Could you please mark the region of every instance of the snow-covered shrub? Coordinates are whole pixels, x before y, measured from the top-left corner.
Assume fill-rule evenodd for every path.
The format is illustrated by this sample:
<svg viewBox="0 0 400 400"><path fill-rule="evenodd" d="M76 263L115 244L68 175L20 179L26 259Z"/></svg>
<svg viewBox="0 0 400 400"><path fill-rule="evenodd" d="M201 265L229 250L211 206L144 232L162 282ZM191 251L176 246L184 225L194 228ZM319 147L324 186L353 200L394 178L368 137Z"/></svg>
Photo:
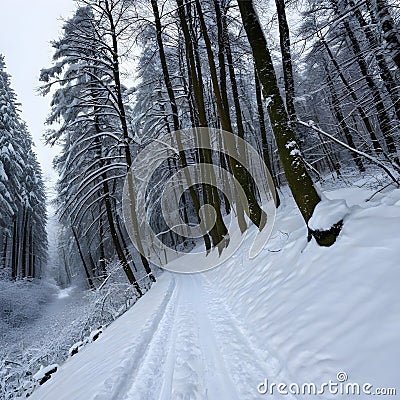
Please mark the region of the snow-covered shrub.
<svg viewBox="0 0 400 400"><path fill-rule="evenodd" d="M86 296L91 307L87 322L87 333L95 327L106 326L131 307L136 302L138 295L133 286L128 282L121 266L118 261L108 263L107 270L109 274L102 286L95 291L88 292ZM145 293L151 286L150 281L147 276L137 277L143 293Z"/></svg>
<svg viewBox="0 0 400 400"><path fill-rule="evenodd" d="M48 303L56 291L56 287L46 282L36 280L30 281L28 280L14 281L5 280L7 281L0 281L0 333L7 329L13 329L18 328L33 321L41 315L43 307Z"/></svg>
<svg viewBox="0 0 400 400"><path fill-rule="evenodd" d="M70 357L71 357L78 353L86 344L91 343L97 340L103 332L103 327L99 327L101 328L95 330L91 332L89 336L88 336L82 340L76 343L69 349L68 353Z"/></svg>

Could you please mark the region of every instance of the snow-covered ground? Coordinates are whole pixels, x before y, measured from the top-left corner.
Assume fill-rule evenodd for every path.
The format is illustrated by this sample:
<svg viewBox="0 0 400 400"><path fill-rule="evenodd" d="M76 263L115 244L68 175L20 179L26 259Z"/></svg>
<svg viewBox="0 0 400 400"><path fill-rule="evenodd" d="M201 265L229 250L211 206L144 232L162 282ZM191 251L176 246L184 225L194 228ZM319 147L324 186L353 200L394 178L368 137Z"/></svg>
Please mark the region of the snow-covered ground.
<svg viewBox="0 0 400 400"><path fill-rule="evenodd" d="M6 282L1 283L0 304L0 313L1 317L0 332L0 399L14 398L11 393L17 393L22 390L22 386L31 380L32 376L41 366L65 360L70 346L82 337L83 332L90 329L87 325L88 317L93 306L83 291L75 288L70 288L62 290L55 285L44 282ZM4 319L4 313L8 308L11 312L7 319Z"/></svg>
<svg viewBox="0 0 400 400"><path fill-rule="evenodd" d="M48 342L59 342L60 337L64 334L66 330L72 330L70 326L78 323L79 315L84 314L83 310L85 306L86 302L83 298L83 292L73 287L61 290L54 286L51 295L47 297L47 301L38 304L39 310L35 310L39 317L30 315L24 323L12 329L2 331L2 347L6 348L10 352L34 347L37 349L50 343ZM48 289L49 284L46 288L42 286L42 290Z"/></svg>
<svg viewBox="0 0 400 400"><path fill-rule="evenodd" d="M400 301L398 294L400 247L400 190L393 190L385 194L378 194L369 202L365 202L372 192L355 186L324 193L328 199L345 199L351 210L346 217L343 230L336 244L330 248L321 248L312 242L307 244L305 227L290 199L285 199L283 207L278 211L276 224L271 239L262 253L252 261L247 259L249 240L244 241L243 249L222 266L203 274L181 275L165 272L151 290L126 313L108 327L96 342L87 346L61 366L51 379L33 393L31 400L69 400L73 399L102 400L192 400L197 399L224 400L268 398L326 399L335 398L369 398L379 389L396 388L399 395L400 371L399 367ZM321 394L302 394L302 384L314 383ZM329 390L352 390L360 386L361 395L332 394ZM356 384L346 389L348 383Z"/></svg>

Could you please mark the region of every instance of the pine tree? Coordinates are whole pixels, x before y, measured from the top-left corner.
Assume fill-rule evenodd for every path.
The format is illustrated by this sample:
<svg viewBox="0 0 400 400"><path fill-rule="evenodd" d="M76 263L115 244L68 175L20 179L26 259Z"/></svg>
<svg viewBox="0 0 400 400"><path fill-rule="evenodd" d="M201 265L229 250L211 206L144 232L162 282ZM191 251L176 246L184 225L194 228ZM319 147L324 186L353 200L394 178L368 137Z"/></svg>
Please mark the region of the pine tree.
<svg viewBox="0 0 400 400"><path fill-rule="evenodd" d="M5 276L14 278L40 277L47 255L47 245L45 191L40 168L33 150L33 144L25 123L21 121L17 106L16 96L10 85L10 79L5 67L4 57L0 55L0 206L2 211L0 215L0 240L2 256L1 266L5 272Z"/></svg>
<svg viewBox="0 0 400 400"><path fill-rule="evenodd" d="M59 186L60 198L64 198L61 214L64 223L74 229L78 238L90 236L87 245L79 250L83 265L94 256L95 261L102 259L101 253L111 244L122 265L129 280L140 293L133 270L135 267L133 259L126 245L126 235L117 217L120 211L114 197L114 193L121 193L126 172L132 162L130 145L132 141L127 114L126 97L127 92L120 79L118 46L114 18L120 23L124 23L123 14L119 20L115 14L116 10L107 0L103 6L92 0L88 6L79 8L71 19L64 25L64 35L60 40L53 43L55 66L41 71L41 80L45 83L42 88L42 93L47 94L53 85L59 86L53 96L52 111L48 119L50 125L62 119L62 127L47 136L48 142L64 141L64 152L57 162L61 175ZM147 274L153 279L147 260L141 255L142 261ZM105 237L98 237L100 230ZM108 226L104 230L104 220ZM120 13L125 9L122 4Z"/></svg>

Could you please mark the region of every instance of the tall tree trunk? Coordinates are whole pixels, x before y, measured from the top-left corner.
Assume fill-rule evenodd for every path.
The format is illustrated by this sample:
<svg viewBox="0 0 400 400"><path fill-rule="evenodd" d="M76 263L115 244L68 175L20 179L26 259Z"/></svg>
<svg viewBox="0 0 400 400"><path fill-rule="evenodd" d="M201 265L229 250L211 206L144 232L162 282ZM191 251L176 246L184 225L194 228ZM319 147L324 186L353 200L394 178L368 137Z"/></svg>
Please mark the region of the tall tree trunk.
<svg viewBox="0 0 400 400"><path fill-rule="evenodd" d="M341 80L348 92L353 101L355 106L371 139L372 145L376 153L377 154L381 154L383 151L382 147L376 135L369 119L365 111L360 105L360 101L354 90L349 83L345 77L328 44L324 38L320 38L320 41L326 50L327 53L330 60L334 66Z"/></svg>
<svg viewBox="0 0 400 400"><path fill-rule="evenodd" d="M19 241L18 234L18 221L17 215L15 215L13 221L13 225L12 246L12 256L11 260L12 270L12 280L16 280L18 276L18 239Z"/></svg>
<svg viewBox="0 0 400 400"><path fill-rule="evenodd" d="M4 233L3 236L3 243L2 262L2 268L5 269L7 268L8 260L8 234Z"/></svg>
<svg viewBox="0 0 400 400"><path fill-rule="evenodd" d="M368 67L366 62L362 55L362 52L358 41L354 34L348 21L344 20L343 23L347 34L350 40L357 63L364 78L367 83L367 85L371 91L377 114L377 118L379 122L380 128L388 150L390 154L393 154L396 162L398 160L397 155L397 150L392 136L391 135L391 121L387 113L385 105L379 90L371 75L368 72ZM334 0L335 3L338 0Z"/></svg>
<svg viewBox="0 0 400 400"><path fill-rule="evenodd" d="M117 253L118 258L120 261L129 281L135 288L141 297L142 293L135 276L130 268L128 259L120 242L114 220L114 212L113 214L109 188L106 171L102 173L103 183L103 190L105 194L104 201L105 206L106 210L106 214L112 240Z"/></svg>
<svg viewBox="0 0 400 400"><path fill-rule="evenodd" d="M214 6L216 14L217 28L218 34L218 55L219 77L219 89L221 96L221 104L224 111L224 115L223 116L226 120L225 125L230 127L230 131L232 132L232 124L229 109L229 105L227 85L227 76L225 60L226 44L225 31L223 27L223 18L220 5L219 0L213 0ZM204 37L207 42L206 45L209 52L208 44L210 44L209 41L207 29L203 24L204 22L204 18L202 10L200 5L199 18L200 16L201 24L203 31L203 37L204 35L204 29L206 32L207 38ZM241 134L243 139L244 132L242 128ZM216 67L215 70L215 75L217 75L216 72ZM238 126L238 133L240 128ZM241 119L241 115L239 118Z"/></svg>
<svg viewBox="0 0 400 400"><path fill-rule="evenodd" d="M102 210L100 204L99 206L100 217L99 222L99 246L100 256L99 265L101 274L103 278L104 279L105 279L107 275L106 266L106 259L104 242L105 238L103 225Z"/></svg>
<svg viewBox="0 0 400 400"><path fill-rule="evenodd" d="M272 173L272 165L269 153L269 146L268 142L266 126L265 121L264 106L262 96L262 92L259 80L257 73L256 67L254 65L255 86L256 92L256 96L258 115L262 144L263 155L264 161L266 165L270 172L274 182L274 186L276 202L277 209L280 205L280 198L277 191L278 183L276 179Z"/></svg>
<svg viewBox="0 0 400 400"><path fill-rule="evenodd" d="M129 263L123 248L120 243L115 225L110 195L107 172L105 171L101 174L104 197L104 203L106 210L107 221L110 230L111 238L113 244L117 254L117 256L129 281L135 288L141 297L142 293L135 276L130 268ZM102 158L102 145L97 135L95 140L98 151L99 166L101 169L104 165ZM94 110L94 126L96 133L101 133L100 123L98 115L99 111L95 105ZM92 91L92 95L96 100L96 94Z"/></svg>
<svg viewBox="0 0 400 400"><path fill-rule="evenodd" d="M200 127L208 127L206 116L204 98L204 94L201 86L199 82L197 74L196 63L194 53L194 48L192 39L186 17L185 8L183 0L176 0L178 8L178 13L181 27L184 38L185 45L186 51L186 56L188 61L189 75L190 78L194 96L194 99L196 103L196 109L198 113L198 121Z"/></svg>
<svg viewBox="0 0 400 400"><path fill-rule="evenodd" d="M350 7L354 8L354 14L359 24L364 30L365 36L367 39L370 47L373 51L375 56L380 73L380 76L391 99L398 121L400 121L400 98L399 89L393 77L389 67L381 51L379 43L377 39L370 26L365 19L359 8L356 7L354 0L347 0ZM376 24L377 23L374 17L373 13L371 23Z"/></svg>
<svg viewBox="0 0 400 400"><path fill-rule="evenodd" d="M386 0L368 0L367 3L370 7L376 14L381 29L384 35L384 38L387 43L387 47L390 52L393 59L398 68L400 69L400 33L394 22L389 10L389 7ZM374 1L374 5L370 4Z"/></svg>
<svg viewBox="0 0 400 400"><path fill-rule="evenodd" d="M291 47L289 27L287 22L285 0L275 0L277 11L280 36L280 45L282 57L283 70L285 86L286 100L286 107L288 112L290 123L293 125L296 121L296 112L294 103L295 91L293 69L291 54Z"/></svg>
<svg viewBox="0 0 400 400"><path fill-rule="evenodd" d="M190 69L188 59L184 53L182 42L181 31L179 33L178 51L179 65L179 71L182 78L184 92L186 96L189 108L189 112L191 124L193 128L199 125L198 120L197 113L195 109L195 102L193 94L193 88L191 80ZM185 79L186 75L188 76L188 80ZM185 58L187 59L185 63Z"/></svg>
<svg viewBox="0 0 400 400"><path fill-rule="evenodd" d="M27 267L27 253L28 247L27 249L28 239L28 225L29 215L27 207L25 205L23 213L23 221L21 225L22 227L22 236L21 257L21 276L22 278L26 278L28 274Z"/></svg>
<svg viewBox="0 0 400 400"><path fill-rule="evenodd" d="M196 6L198 13L204 40L206 46L211 78L219 116L221 121L222 129L232 133L232 129L228 115L227 117L228 112L224 107L217 75L215 63L211 44L200 3L200 0L195 0ZM248 211L249 211L248 215L252 222L261 229L262 227L263 215L263 211L259 206L256 198L249 185L249 180L246 175L246 171L244 170L243 166L239 166L235 159L229 158L229 164L234 176L238 180L245 193L249 204ZM234 146L231 147L234 151Z"/></svg>
<svg viewBox="0 0 400 400"><path fill-rule="evenodd" d="M129 145L130 141L126 116L125 107L123 100L122 86L121 82L118 40L114 18L113 14L113 10L108 0L106 0L105 5L106 13L110 26L111 40L112 44L113 70L113 75L116 91L119 119L120 119L124 142L124 148L126 161L129 169L132 165L132 157ZM131 216L134 227L134 231L136 236L136 241L144 269L150 278L152 282L155 282L155 278L152 272L148 261L144 253L138 225L136 210L134 205L136 204L135 198L136 198L132 184L132 179L129 172L127 176L128 189L132 206L131 209Z"/></svg>
<svg viewBox="0 0 400 400"><path fill-rule="evenodd" d="M332 100L332 104L334 111L335 116L339 124L339 126L345 137L347 142L352 148L356 148L356 147L351 134L350 129L347 124L343 115L340 107L340 103L331 77L326 67L326 76L329 90L331 94ZM360 172L365 172L365 168L359 155L351 152L352 157Z"/></svg>
<svg viewBox="0 0 400 400"><path fill-rule="evenodd" d="M33 244L34 246L33 237L33 230L32 225L29 230L29 243L28 262L28 276L32 278L35 278L34 268L33 261L33 257L34 249Z"/></svg>
<svg viewBox="0 0 400 400"><path fill-rule="evenodd" d="M228 122L232 130L232 124L229 111L230 107L228 98L227 79L225 56L227 60L231 86L234 103L237 127L237 133L240 138L244 140L244 131L241 106L240 103L238 90L229 40L229 33L226 24L226 11L222 12L221 9L220 0L214 0L214 6L216 13L216 17L218 33L218 56L220 76L220 89L222 97L223 106L225 110ZM239 200L236 205L237 211L238 224L243 234L247 228L247 223L244 217L244 211L241 203ZM245 149L241 145L238 153L244 153ZM221 163L225 163L225 159L223 159ZM238 195L235 196L239 199Z"/></svg>
<svg viewBox="0 0 400 400"><path fill-rule="evenodd" d="M72 280L72 276L71 275L70 270L67 259L64 248L62 248L63 259L64 263L64 267L67 279L67 284L71 284Z"/></svg>
<svg viewBox="0 0 400 400"><path fill-rule="evenodd" d="M398 161L397 154L397 150L393 139L391 135L391 121L388 114L383 100L380 91L371 75L368 72L368 66L362 54L361 47L348 21L343 19L343 25L352 47L358 65L362 75L363 76L372 95L380 128L389 153L394 155L394 158L396 162ZM330 0L338 16L340 12L338 0Z"/></svg>
<svg viewBox="0 0 400 400"><path fill-rule="evenodd" d="M162 35L162 26L158 7L157 0L151 0L156 27L157 40L159 52L159 55L162 67L164 80L166 87L172 112L174 131L176 132L176 136L178 148L182 148L181 138L179 133L180 125L178 114L178 109L175 95L170 77ZM191 184L191 178L188 170L187 169L188 164L185 152L182 150L179 154L181 164L184 171L185 178L189 188L189 193L193 203L197 216L198 223L200 223L200 211L201 205L197 194ZM203 239L207 250L211 250L211 244L209 236L206 232L204 232Z"/></svg>
<svg viewBox="0 0 400 400"><path fill-rule="evenodd" d="M198 126L208 127L208 119L214 118L215 110L214 105L209 98L208 116L206 109L206 100L204 96L204 92L210 95L211 89L204 88L203 74L202 69L202 60L201 60L198 40L196 36L197 32L194 23L195 16L192 9L191 1L185 0L186 10L186 19L188 22L187 29L188 27L189 36L184 35L185 41L188 36L192 42L193 56L187 57L188 61L188 71L194 71L194 75L190 74L190 79L192 83L197 82L196 86L198 90L194 91L194 96L196 100L197 108L200 104L200 110L198 110ZM202 184L203 204L212 204L218 214L219 210L218 204L213 204L215 198L219 201L218 194L213 186ZM223 243L222 239L225 235L225 229L219 225L221 220L217 214L217 222L214 227L209 233L209 235L214 246L219 242L223 248ZM203 164L211 161L211 154L208 150L204 149L202 143L196 143L195 157L197 157L197 162ZM208 215L203 214L203 219L208 220ZM194 61L194 69L192 64ZM214 176L210 175L210 179ZM222 235L220 232L222 229Z"/></svg>
<svg viewBox="0 0 400 400"><path fill-rule="evenodd" d="M80 243L75 227L71 224L71 227L76 244L84 269L88 284L90 288L91 289L95 289L95 287L87 265L85 259Z"/></svg>
<svg viewBox="0 0 400 400"><path fill-rule="evenodd" d="M300 154L296 136L290 125L288 116L276 80L276 76L268 46L252 0L238 0L240 12L246 33L251 46L258 76L262 85L264 97L269 100L268 113L287 181L297 205L307 225L316 207L321 200L317 192L305 166L304 161ZM309 227L309 234L313 236L321 246L329 246L334 243L342 227L343 221L339 221L327 231L312 231Z"/></svg>
<svg viewBox="0 0 400 400"><path fill-rule="evenodd" d="M178 110L175 95L169 73L165 52L162 35L162 28L160 16L158 7L157 0L151 0L152 7L155 20L157 40L158 47L161 64L165 83L169 99L172 114L174 130L177 131L180 129L180 125L179 121Z"/></svg>
<svg viewBox="0 0 400 400"><path fill-rule="evenodd" d="M211 101L211 88L205 89L205 92L208 96L208 119L207 115L206 101L203 90L204 85L202 68L203 62L201 58L198 39L196 37L197 30L194 23L196 16L197 7L192 10L192 5L190 1L185 0L187 13L186 17L189 23L189 28L190 36L193 42L193 49L195 65L197 77L191 79L197 79L199 90L198 94L202 96L196 104L202 104L202 108L205 114L205 123L204 127L208 127L208 120L215 120L218 125L215 111L214 102ZM217 190L214 185L203 184L202 187L204 204L212 204L216 212L216 222L213 228L209 233L211 237L214 247L219 243L218 247L220 251L225 246L227 242L224 238L226 237L227 231L225 224L222 218L221 207L221 199ZM199 162L204 163L212 164L212 153L208 149L204 149L203 143L198 143L196 147L201 148L198 152L197 150ZM214 173L210 172L209 177L215 184L216 178ZM209 145L208 138L203 137L206 141L205 145ZM203 126L200 119L200 126ZM206 220L209 217L205 215Z"/></svg>
<svg viewBox="0 0 400 400"><path fill-rule="evenodd" d="M199 63L196 64L194 47L188 24L187 23L183 0L176 0L178 8L180 23L184 37L186 50L186 54L188 61L190 75L197 107L200 127L206 127L208 126L206 114L203 89L199 80L199 74L201 73L201 67ZM218 246L220 251L226 245L224 238L227 233L227 229L223 220L221 212L221 202L217 191L214 185L211 188L210 185L203 185L203 191L207 194L205 200L213 204L216 214L216 221L214 226L209 232L214 246ZM212 155L210 150L202 149L199 154L201 162L212 164ZM211 176L212 182L215 182L215 175L213 180Z"/></svg>

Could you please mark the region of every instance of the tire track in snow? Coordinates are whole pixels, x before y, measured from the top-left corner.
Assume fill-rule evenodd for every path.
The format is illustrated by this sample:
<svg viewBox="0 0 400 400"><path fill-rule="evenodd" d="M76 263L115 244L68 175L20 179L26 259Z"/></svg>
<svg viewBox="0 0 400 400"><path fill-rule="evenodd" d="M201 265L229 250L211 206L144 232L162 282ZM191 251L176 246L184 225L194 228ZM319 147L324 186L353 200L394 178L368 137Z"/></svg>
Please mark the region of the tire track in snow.
<svg viewBox="0 0 400 400"><path fill-rule="evenodd" d="M181 284L182 276L177 276L177 284L180 288L180 292L179 303L175 323L175 335L176 339L174 351L174 362L171 386L171 392L165 391L159 400L173 399L176 400L195 400L206 399L203 379L204 373L204 358L198 344L199 339L196 325L193 313L193 303L187 292L187 287Z"/></svg>
<svg viewBox="0 0 400 400"><path fill-rule="evenodd" d="M266 378L277 383L282 382L290 382L284 374L284 369L279 360L269 354L266 350L256 349L249 340L245 330L227 308L223 301L211 287L209 282L199 275L196 284L204 300L204 306L208 311L208 315L213 333L220 346L219 347L221 356L239 394L239 399L247 399L266 398L257 392L257 385ZM274 392L273 399L295 399L294 395L280 395Z"/></svg>
<svg viewBox="0 0 400 400"><path fill-rule="evenodd" d="M124 383L111 399L116 400L250 400L265 397L257 393L257 385L266 377L273 382L290 381L283 378L283 369L278 360L265 351L261 354L260 350L254 347L246 335L246 331L229 311L223 301L214 290L209 282L202 275L172 275L173 287L164 306L157 312L156 321L152 323L153 331L149 333L149 327L143 335L147 338L140 347L143 351L132 354L132 363L129 373L125 374ZM273 399L294 399L293 395L281 396L274 392Z"/></svg>
<svg viewBox="0 0 400 400"><path fill-rule="evenodd" d="M175 327L177 331L175 349L176 359L173 376L172 391L168 398L166 393L160 400L210 400L219 399L240 400L227 373L219 352L218 345L210 329L201 294L194 283L195 277L182 275L176 278L181 294L179 300L179 305Z"/></svg>
<svg viewBox="0 0 400 400"><path fill-rule="evenodd" d="M129 377L129 381L125 388L126 392L120 399L126 400L147 399L154 399L159 398L161 390L162 392L163 383L169 380L167 362L170 350L174 346L173 327L175 323L176 306L179 293L179 288L175 282L175 286L168 303L160 320L156 329L147 345L146 351L140 359L136 368Z"/></svg>
<svg viewBox="0 0 400 400"><path fill-rule="evenodd" d="M142 330L140 336L143 340L126 349L129 355L125 360L124 364L116 368L113 372L113 378L112 378L104 383L105 391L95 397L95 400L121 400L127 393L132 383L139 368L143 368L142 364L149 344L154 338L154 334L160 325L161 321L165 315L165 311L171 303L172 296L176 288L176 284L173 275L162 302L153 318L150 318ZM155 310L149 310L150 313ZM139 397L134 397L135 400Z"/></svg>

